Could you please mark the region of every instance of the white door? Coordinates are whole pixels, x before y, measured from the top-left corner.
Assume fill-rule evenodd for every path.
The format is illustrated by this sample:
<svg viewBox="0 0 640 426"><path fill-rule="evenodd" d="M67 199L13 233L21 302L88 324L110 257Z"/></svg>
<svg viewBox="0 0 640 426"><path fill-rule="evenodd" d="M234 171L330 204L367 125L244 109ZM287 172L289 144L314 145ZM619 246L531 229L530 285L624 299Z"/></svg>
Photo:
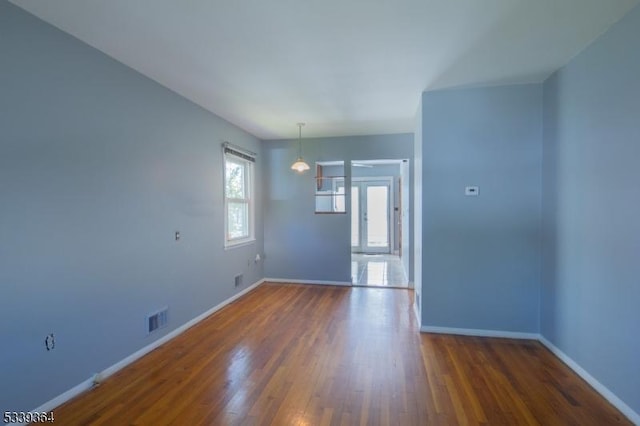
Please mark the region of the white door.
<svg viewBox="0 0 640 426"><path fill-rule="evenodd" d="M351 201L351 244L353 252L368 253L391 253L390 234L390 209L391 185L388 180L364 180L352 182Z"/></svg>

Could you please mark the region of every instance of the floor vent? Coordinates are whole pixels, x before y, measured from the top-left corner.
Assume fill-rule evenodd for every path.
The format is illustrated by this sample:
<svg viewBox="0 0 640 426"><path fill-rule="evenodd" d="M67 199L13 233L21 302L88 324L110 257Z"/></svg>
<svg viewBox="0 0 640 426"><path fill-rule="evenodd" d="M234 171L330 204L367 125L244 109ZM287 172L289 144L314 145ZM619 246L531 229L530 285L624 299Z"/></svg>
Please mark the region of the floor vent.
<svg viewBox="0 0 640 426"><path fill-rule="evenodd" d="M234 286L237 287L241 286L243 282L243 275L241 274L236 276L235 277L234 282Z"/></svg>
<svg viewBox="0 0 640 426"><path fill-rule="evenodd" d="M147 335L159 329L166 327L168 324L168 306L158 311L148 315L146 319L147 329Z"/></svg>

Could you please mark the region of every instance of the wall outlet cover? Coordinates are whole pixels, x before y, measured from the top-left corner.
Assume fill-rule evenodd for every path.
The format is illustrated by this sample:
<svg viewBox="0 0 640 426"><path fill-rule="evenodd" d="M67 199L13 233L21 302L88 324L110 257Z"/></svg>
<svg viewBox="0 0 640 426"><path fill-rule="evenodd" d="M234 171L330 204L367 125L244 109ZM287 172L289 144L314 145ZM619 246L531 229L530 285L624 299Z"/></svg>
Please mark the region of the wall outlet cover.
<svg viewBox="0 0 640 426"><path fill-rule="evenodd" d="M468 196L475 196L479 195L479 187L477 186L466 186L465 189L465 195Z"/></svg>

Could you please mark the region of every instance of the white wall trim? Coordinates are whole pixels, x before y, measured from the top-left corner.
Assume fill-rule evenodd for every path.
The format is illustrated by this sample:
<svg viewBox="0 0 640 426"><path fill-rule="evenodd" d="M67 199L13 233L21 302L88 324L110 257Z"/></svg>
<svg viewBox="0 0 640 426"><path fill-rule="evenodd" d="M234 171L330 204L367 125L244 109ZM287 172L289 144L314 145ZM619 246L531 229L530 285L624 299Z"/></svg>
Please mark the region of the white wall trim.
<svg viewBox="0 0 640 426"><path fill-rule="evenodd" d="M459 328L428 326L422 326L420 329L421 332L429 333L463 335L466 336L489 337L519 339L538 340L539 336L537 333L514 332L510 331L477 329Z"/></svg>
<svg viewBox="0 0 640 426"><path fill-rule="evenodd" d="M605 386L592 376L576 362L561 350L543 336L539 334L538 340L556 356L597 391L601 395L614 406L633 423L640 426L640 414L636 412Z"/></svg>
<svg viewBox="0 0 640 426"><path fill-rule="evenodd" d="M110 376L139 359L153 350L176 337L214 313L261 285L266 280L262 279L196 317L162 337L154 341L120 361L93 376L58 396L36 408L31 412L47 412L52 410L82 393L92 388L95 380L101 381Z"/></svg>
<svg viewBox="0 0 640 426"><path fill-rule="evenodd" d="M266 282L279 283L303 284L316 285L323 285L344 286L352 286L352 282L342 281L333 281L311 280L285 279L278 278L266 278L262 281Z"/></svg>
<svg viewBox="0 0 640 426"><path fill-rule="evenodd" d="M54 398L35 409L30 412L48 412L52 411L57 407L72 399L93 387L93 376Z"/></svg>
<svg viewBox="0 0 640 426"><path fill-rule="evenodd" d="M413 311L418 325L421 325L421 316L417 303L415 303L415 299L414 298L413 307ZM421 330L422 332L422 327Z"/></svg>

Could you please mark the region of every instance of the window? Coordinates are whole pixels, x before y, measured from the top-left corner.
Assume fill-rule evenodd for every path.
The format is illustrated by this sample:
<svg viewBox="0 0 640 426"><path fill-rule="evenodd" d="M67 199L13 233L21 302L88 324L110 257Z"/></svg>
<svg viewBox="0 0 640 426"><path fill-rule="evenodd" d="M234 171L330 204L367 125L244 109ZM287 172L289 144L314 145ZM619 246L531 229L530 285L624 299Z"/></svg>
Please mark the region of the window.
<svg viewBox="0 0 640 426"><path fill-rule="evenodd" d="M255 240L254 231L254 194L253 167L255 160L254 156L225 144L224 149L224 196L225 218L225 247L246 243Z"/></svg>
<svg viewBox="0 0 640 426"><path fill-rule="evenodd" d="M315 213L318 214L346 213L345 196L346 198L344 183L344 161L327 161L316 163Z"/></svg>

